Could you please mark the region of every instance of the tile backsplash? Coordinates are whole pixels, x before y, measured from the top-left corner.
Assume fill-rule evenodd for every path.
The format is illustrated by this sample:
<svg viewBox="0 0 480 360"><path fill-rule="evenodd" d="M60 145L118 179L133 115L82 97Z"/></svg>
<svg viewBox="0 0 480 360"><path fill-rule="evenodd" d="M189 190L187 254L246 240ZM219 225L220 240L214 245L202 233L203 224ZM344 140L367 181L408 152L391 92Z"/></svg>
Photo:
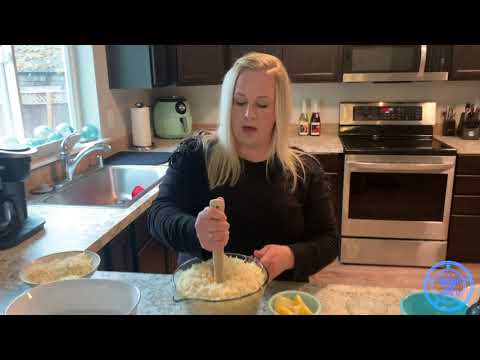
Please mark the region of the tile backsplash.
<svg viewBox="0 0 480 360"><path fill-rule="evenodd" d="M339 103L345 101L433 101L437 103L437 124L436 131L441 131L441 113L447 105L457 105L457 120L466 102L480 101L480 81L464 81L460 82L436 82L414 83L361 83L357 84L347 83L292 84L294 111L293 124L301 113L301 105L302 99L317 100L319 103L322 122L327 123L337 124L339 117ZM202 123L211 124L217 122L220 91L221 86L201 86L179 87L171 86L154 90L154 96L180 95L186 97L190 104L194 123Z"/></svg>

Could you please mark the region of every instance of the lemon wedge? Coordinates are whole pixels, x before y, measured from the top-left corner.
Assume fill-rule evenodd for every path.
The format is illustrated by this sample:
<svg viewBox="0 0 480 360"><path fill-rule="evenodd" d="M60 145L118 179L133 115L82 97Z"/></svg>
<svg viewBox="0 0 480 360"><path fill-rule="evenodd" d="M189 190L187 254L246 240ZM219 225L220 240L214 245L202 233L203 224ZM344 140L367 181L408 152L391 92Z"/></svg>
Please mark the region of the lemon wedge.
<svg viewBox="0 0 480 360"><path fill-rule="evenodd" d="M274 310L278 313L282 315L313 315L313 312L309 308L304 302L300 295L297 294L294 299L290 299L284 296L279 296L276 300L274 304Z"/></svg>

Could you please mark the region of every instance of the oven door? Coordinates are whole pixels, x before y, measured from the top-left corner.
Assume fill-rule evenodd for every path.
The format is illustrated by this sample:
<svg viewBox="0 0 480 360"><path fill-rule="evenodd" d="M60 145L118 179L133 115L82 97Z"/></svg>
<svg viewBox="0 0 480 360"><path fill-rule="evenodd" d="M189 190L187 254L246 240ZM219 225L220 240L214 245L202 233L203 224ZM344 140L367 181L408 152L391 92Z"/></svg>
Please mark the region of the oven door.
<svg viewBox="0 0 480 360"><path fill-rule="evenodd" d="M448 71L443 71L445 66L440 66L431 68L430 64L436 62L431 60L435 54L427 54L431 51L431 47L426 45L345 45L343 53L343 82L406 82L421 81L448 80Z"/></svg>
<svg viewBox="0 0 480 360"><path fill-rule="evenodd" d="M345 155L345 166L343 196L342 237L357 237L438 240L447 241L455 164L455 156L379 155Z"/></svg>

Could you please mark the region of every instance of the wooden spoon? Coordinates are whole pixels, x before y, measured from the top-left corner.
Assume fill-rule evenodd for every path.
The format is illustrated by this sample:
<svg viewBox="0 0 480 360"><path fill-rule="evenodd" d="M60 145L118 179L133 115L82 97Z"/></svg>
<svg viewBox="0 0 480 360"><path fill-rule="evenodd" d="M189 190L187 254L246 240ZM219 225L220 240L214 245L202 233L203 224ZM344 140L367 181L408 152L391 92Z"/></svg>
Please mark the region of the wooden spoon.
<svg viewBox="0 0 480 360"><path fill-rule="evenodd" d="M224 280L224 248L218 249L213 251L214 276L216 282L221 284ZM225 204L223 198L218 198L210 200L209 206L221 210L223 213L225 210Z"/></svg>

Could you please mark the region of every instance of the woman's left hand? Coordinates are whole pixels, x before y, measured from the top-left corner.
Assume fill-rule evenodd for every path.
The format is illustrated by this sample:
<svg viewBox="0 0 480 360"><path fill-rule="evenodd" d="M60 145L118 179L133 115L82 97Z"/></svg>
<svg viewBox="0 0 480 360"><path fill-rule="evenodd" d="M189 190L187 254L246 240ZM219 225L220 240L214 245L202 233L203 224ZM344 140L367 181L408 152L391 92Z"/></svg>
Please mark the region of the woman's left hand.
<svg viewBox="0 0 480 360"><path fill-rule="evenodd" d="M294 255L290 247L283 245L277 245L271 244L266 246L259 250L254 250L254 256L258 257L263 265L267 268L269 275L270 280L272 280L285 271L294 268Z"/></svg>

